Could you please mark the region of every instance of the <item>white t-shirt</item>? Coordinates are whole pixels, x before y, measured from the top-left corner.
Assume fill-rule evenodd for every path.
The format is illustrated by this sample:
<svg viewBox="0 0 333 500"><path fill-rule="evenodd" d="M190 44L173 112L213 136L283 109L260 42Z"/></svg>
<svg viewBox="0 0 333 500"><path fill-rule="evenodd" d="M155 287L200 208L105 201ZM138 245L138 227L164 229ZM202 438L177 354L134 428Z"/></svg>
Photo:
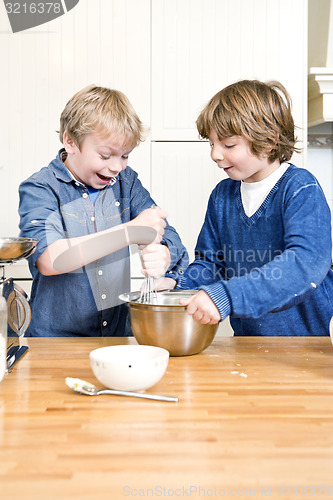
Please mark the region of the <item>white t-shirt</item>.
<svg viewBox="0 0 333 500"><path fill-rule="evenodd" d="M271 190L277 182L282 176L285 172L289 166L289 163L282 163L273 173L261 181L257 182L249 183L242 181L241 184L241 197L244 210L247 216L250 217L258 210Z"/></svg>

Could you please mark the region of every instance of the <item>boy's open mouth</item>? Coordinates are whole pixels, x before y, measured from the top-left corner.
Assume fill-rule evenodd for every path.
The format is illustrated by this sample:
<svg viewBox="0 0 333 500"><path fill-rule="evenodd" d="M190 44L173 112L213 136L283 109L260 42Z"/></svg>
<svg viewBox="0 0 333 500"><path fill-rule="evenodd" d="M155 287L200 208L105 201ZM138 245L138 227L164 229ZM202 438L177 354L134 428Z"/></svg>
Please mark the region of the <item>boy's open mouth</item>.
<svg viewBox="0 0 333 500"><path fill-rule="evenodd" d="M110 181L112 177L110 176L105 176L101 174L97 173L97 176L104 182L108 182Z"/></svg>

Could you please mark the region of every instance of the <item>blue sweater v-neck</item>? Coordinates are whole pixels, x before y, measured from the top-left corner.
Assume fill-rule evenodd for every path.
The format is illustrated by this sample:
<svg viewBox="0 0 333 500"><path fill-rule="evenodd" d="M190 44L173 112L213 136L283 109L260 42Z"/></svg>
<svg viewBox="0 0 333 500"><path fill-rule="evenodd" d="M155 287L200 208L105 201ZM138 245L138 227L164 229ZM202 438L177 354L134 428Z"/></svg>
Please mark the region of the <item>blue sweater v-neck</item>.
<svg viewBox="0 0 333 500"><path fill-rule="evenodd" d="M288 336L329 335L329 320L333 315L333 273L330 269L331 263L331 222L330 211L323 192L317 180L309 171L291 165L274 186L258 210L250 218L246 215L241 201L240 182L229 179L221 181L211 194L204 223L198 238L194 260L178 283L178 288L197 288L205 290L217 306L222 319L230 315L230 321L235 335Z"/></svg>

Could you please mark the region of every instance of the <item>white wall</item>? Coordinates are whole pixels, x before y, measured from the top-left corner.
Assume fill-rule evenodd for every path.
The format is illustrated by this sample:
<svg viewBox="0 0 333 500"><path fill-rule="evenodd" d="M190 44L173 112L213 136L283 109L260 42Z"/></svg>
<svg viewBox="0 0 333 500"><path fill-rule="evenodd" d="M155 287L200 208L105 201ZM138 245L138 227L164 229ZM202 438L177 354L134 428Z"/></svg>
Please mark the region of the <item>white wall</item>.
<svg viewBox="0 0 333 500"><path fill-rule="evenodd" d="M323 124L308 128L309 139L313 139L309 143L307 150L307 169L315 175L322 187L333 214L333 123L323 123Z"/></svg>

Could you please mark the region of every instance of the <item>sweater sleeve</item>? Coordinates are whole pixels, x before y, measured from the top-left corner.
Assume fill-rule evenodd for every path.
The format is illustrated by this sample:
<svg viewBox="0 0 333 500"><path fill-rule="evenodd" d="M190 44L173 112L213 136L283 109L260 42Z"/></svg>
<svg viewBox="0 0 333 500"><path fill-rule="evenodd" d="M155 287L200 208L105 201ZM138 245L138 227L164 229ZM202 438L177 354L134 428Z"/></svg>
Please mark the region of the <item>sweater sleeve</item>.
<svg viewBox="0 0 333 500"><path fill-rule="evenodd" d="M217 306L223 320L229 312L234 317L257 318L266 313L280 311L294 306L306 299L314 292L328 273L331 263L331 230L330 211L323 192L316 179L312 177L308 182L286 191L283 208L284 238L284 251L266 264L252 269L249 273L238 277L234 277L227 281L223 279L200 287L210 296Z"/></svg>

